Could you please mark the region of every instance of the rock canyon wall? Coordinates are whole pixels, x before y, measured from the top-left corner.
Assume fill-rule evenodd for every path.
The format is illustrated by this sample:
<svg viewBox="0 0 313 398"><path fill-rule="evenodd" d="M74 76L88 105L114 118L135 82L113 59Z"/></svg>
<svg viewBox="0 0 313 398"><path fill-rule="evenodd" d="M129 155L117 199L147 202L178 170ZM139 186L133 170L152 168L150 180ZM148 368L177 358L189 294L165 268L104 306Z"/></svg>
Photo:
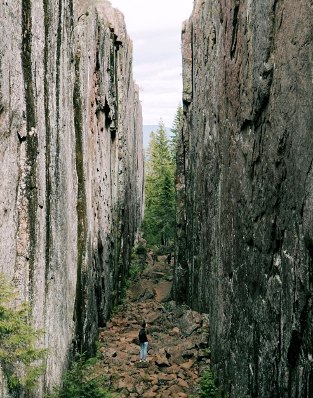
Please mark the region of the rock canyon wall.
<svg viewBox="0 0 313 398"><path fill-rule="evenodd" d="M106 1L68 0L0 0L0 181L0 271L12 278L20 294L20 299L31 302L33 325L46 331L41 345L49 349L43 385L48 386L58 383L73 346L91 352L98 326L104 326L111 307L120 294L121 284L127 273L130 252L141 217L143 188L142 117L137 86L133 83L132 68L132 44L127 35L123 16Z"/></svg>
<svg viewBox="0 0 313 398"><path fill-rule="evenodd" d="M313 255L313 85L312 81L313 59L313 5L311 0L275 0L255 1L195 0L193 14L183 27L184 122L178 149L177 208L178 241L176 259L174 296L178 301L185 301L193 308L209 313L212 362L221 384L230 398L292 398L313 396L313 316L312 311Z"/></svg>

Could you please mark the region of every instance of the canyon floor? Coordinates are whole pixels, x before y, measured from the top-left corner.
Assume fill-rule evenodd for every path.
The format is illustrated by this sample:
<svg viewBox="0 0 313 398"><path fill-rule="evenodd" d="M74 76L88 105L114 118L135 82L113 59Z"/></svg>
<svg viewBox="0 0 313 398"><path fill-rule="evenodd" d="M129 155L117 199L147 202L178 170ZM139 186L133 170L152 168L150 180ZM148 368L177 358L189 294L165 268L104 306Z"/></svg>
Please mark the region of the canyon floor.
<svg viewBox="0 0 313 398"><path fill-rule="evenodd" d="M178 306L169 298L172 285L172 265L167 264L166 257L159 257L159 261L154 264L150 260L145 270L131 284L124 303L118 307L115 314L105 328L100 331L101 372L107 375L108 384L113 391L117 392L119 397L146 398L152 397L159 398L177 398L198 397L199 383L202 371L209 368L210 354L207 342L208 322L206 314L200 314L191 310L186 306ZM139 362L139 355L138 334L142 320L146 320L149 341L148 362Z"/></svg>

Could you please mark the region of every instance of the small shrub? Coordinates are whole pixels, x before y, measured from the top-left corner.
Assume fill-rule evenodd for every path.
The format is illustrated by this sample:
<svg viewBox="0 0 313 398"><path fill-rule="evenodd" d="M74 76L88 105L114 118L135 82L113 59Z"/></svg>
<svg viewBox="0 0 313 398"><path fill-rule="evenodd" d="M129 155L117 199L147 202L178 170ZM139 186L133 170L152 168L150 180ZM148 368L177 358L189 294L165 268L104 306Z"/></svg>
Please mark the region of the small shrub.
<svg viewBox="0 0 313 398"><path fill-rule="evenodd" d="M95 366L98 362L97 358L86 359L85 355L80 355L78 353L75 360L72 364L69 370L65 374L62 387L54 390L52 394L46 396L46 398L113 398L117 396L113 394L104 386L107 380L105 375L101 374L99 375L95 370Z"/></svg>
<svg viewBox="0 0 313 398"><path fill-rule="evenodd" d="M131 280L134 281L137 277L140 272L140 268L138 264L139 263L133 262L132 262L129 269L129 275Z"/></svg>
<svg viewBox="0 0 313 398"><path fill-rule="evenodd" d="M146 265L147 255L147 250L148 252L146 245L141 242L140 242L133 248L131 258L131 263L136 263L141 271L143 271Z"/></svg>
<svg viewBox="0 0 313 398"><path fill-rule="evenodd" d="M200 383L200 398L219 398L220 396L220 392L216 384L216 379L212 371L210 370L206 370L202 375Z"/></svg>
<svg viewBox="0 0 313 398"><path fill-rule="evenodd" d="M144 244L139 244L135 247L134 251L137 256L146 256L147 254L147 250L146 246L142 245Z"/></svg>
<svg viewBox="0 0 313 398"><path fill-rule="evenodd" d="M17 298L17 293L15 288L9 281L6 276L0 273L0 363L7 379L9 390L13 396L23 389L30 392L35 386L38 378L44 371L44 367L39 364L38 360L45 358L47 354L47 350L35 347L37 342L44 332L36 329L29 325L30 311L30 307L26 302L15 306L14 302Z"/></svg>

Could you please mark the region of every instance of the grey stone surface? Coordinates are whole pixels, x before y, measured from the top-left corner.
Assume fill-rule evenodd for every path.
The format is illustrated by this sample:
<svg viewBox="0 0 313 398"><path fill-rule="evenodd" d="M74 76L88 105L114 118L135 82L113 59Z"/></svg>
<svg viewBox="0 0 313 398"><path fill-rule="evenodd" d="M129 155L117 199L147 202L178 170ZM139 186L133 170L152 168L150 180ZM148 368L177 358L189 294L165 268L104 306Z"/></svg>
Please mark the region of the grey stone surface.
<svg viewBox="0 0 313 398"><path fill-rule="evenodd" d="M143 185L142 119L138 87L134 84L132 72L132 43L127 35L123 15L106 1L70 1L9 0L0 2L0 180L0 271L13 278L21 299L31 301L34 325L45 330L45 336L41 344L49 349L45 381L47 387L58 383L74 345L92 353L98 325L104 326L111 307L119 297L122 283L127 272L130 251L141 218ZM41 387L36 394L42 396Z"/></svg>
<svg viewBox="0 0 313 398"><path fill-rule="evenodd" d="M313 373L312 350L313 345L312 282L313 247L312 243L313 139L312 39L313 17L312 2L307 0L263 1L238 1L196 0L191 18L183 27L184 125L178 148L177 205L178 240L174 284L174 295L180 301L185 301L193 308L210 313L209 340L214 368L229 397L236 398L313 397Z"/></svg>

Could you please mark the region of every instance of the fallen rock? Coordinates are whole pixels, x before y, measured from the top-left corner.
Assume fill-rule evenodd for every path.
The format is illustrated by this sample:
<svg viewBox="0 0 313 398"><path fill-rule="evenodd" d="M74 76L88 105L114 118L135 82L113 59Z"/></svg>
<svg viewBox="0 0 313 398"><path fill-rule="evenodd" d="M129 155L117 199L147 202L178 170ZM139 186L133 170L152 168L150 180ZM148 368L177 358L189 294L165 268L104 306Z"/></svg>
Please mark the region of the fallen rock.
<svg viewBox="0 0 313 398"><path fill-rule="evenodd" d="M178 379L177 384L177 385L186 389L189 387L188 383L183 379Z"/></svg>
<svg viewBox="0 0 313 398"><path fill-rule="evenodd" d="M173 336L178 335L176 336L180 335L180 329L178 327L174 327L170 332L170 335Z"/></svg>
<svg viewBox="0 0 313 398"><path fill-rule="evenodd" d="M142 396L145 390L145 386L142 384L137 384L135 387L137 394L139 394L139 396Z"/></svg>
<svg viewBox="0 0 313 398"><path fill-rule="evenodd" d="M194 361L192 360L188 360L190 361L181 364L181 368L183 368L183 369L187 370L191 369L194 364Z"/></svg>
<svg viewBox="0 0 313 398"><path fill-rule="evenodd" d="M163 373L163 374L158 375L159 383L164 384L164 382L171 381L173 381L177 379L177 376L174 374L167 374Z"/></svg>
<svg viewBox="0 0 313 398"><path fill-rule="evenodd" d="M144 398L154 398L156 397L155 392L156 391L149 391L145 392L142 396Z"/></svg>
<svg viewBox="0 0 313 398"><path fill-rule="evenodd" d="M109 358L116 357L117 355L117 354L116 350L115 350L111 348L106 349L105 347L102 347L100 350L104 358Z"/></svg>
<svg viewBox="0 0 313 398"><path fill-rule="evenodd" d="M197 351L191 350L187 350L189 351L185 351L182 353L182 357L185 359L189 359L194 357L196 352Z"/></svg>
<svg viewBox="0 0 313 398"><path fill-rule="evenodd" d="M177 397L179 393L183 392L182 391L182 387L178 386L180 385L175 384L171 386L167 389L167 391L169 395L167 396Z"/></svg>
<svg viewBox="0 0 313 398"><path fill-rule="evenodd" d="M158 355L155 360L155 364L160 367L170 367L171 365L165 355Z"/></svg>
<svg viewBox="0 0 313 398"><path fill-rule="evenodd" d="M211 359L211 351L207 349L203 349L205 350L201 350L198 352L197 359L200 361L204 359Z"/></svg>

